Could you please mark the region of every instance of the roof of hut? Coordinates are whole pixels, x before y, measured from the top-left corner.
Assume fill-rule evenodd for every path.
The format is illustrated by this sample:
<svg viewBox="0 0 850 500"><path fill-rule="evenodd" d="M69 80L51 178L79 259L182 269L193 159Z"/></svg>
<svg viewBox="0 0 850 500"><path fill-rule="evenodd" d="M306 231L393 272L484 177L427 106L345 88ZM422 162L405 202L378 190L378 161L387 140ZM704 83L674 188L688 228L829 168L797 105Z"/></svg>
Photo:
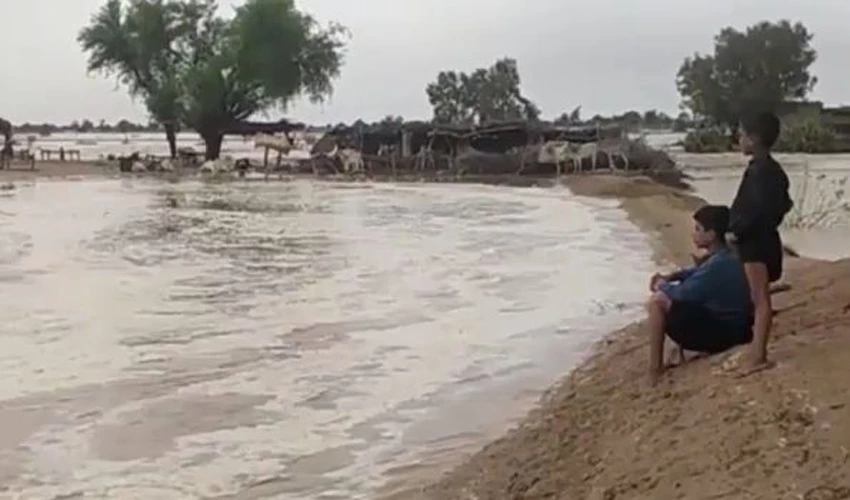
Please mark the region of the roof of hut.
<svg viewBox="0 0 850 500"><path fill-rule="evenodd" d="M623 129L619 125L603 126L590 125L584 126L558 126L545 122L503 121L474 126L452 125L438 125L433 128L432 135L459 142L466 142L474 148L483 152L496 153L504 153L514 148L521 147L534 142L559 140L579 143L596 141L601 137L622 137Z"/></svg>
<svg viewBox="0 0 850 500"><path fill-rule="evenodd" d="M292 143L286 136L275 136L267 134L259 134L254 137L254 144L256 149L262 147L286 153L292 149Z"/></svg>
<svg viewBox="0 0 850 500"><path fill-rule="evenodd" d="M381 145L395 145L400 143L403 131L410 134L414 152L420 146L429 142L429 137L437 139L444 143L454 144L465 142L482 152L497 153L504 153L511 149L524 146L534 142L560 140L572 142L592 142L601 137L621 137L623 133L622 127L615 125L559 126L544 122L512 121L492 122L480 125L435 124L428 122L417 121L401 123L395 122L382 122L369 124L359 120L351 125L340 124L329 130L313 147L312 154L330 153L335 146L357 148L365 154L376 154Z"/></svg>
<svg viewBox="0 0 850 500"><path fill-rule="evenodd" d="M288 133L292 131L300 131L306 128L305 124L298 122L292 122L286 119L282 119L276 122L260 122L238 121L222 127L222 133L225 135L242 135L246 136L250 135Z"/></svg>

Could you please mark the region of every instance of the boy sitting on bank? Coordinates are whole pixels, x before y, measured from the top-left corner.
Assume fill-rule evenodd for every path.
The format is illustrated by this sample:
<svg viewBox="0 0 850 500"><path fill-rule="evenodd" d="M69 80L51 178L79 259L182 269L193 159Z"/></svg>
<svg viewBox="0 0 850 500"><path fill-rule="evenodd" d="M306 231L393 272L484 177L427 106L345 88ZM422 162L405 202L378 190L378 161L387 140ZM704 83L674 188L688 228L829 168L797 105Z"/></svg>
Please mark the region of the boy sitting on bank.
<svg viewBox="0 0 850 500"><path fill-rule="evenodd" d="M753 306L747 280L742 264L726 244L725 236L728 229L730 213L728 207L708 205L699 209L693 214L694 224L693 241L697 248L706 251L707 257L700 264L667 275L655 274L649 283L652 294L647 305L650 334L650 376L652 382L656 382L664 370L663 357L665 337L669 336L679 347L680 353L685 350L709 354L715 354L752 341Z"/></svg>

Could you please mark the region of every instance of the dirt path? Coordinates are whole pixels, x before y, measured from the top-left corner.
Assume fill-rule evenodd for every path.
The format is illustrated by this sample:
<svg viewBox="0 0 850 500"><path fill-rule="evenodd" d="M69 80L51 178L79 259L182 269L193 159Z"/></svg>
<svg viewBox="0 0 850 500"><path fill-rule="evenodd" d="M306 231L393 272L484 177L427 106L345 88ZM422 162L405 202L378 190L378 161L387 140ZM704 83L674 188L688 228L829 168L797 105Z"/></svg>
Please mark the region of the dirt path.
<svg viewBox="0 0 850 500"><path fill-rule="evenodd" d="M608 337L582 366L550 391L519 427L483 449L432 486L404 498L484 500L518 499L608 500L633 499L776 499L835 500L850 498L850 379L846 362L850 357L850 302L850 260L830 263L791 259L787 275L793 290L777 296L778 317L771 352L776 368L744 378L735 378L728 368L741 351L699 360L671 371L658 388L649 390L644 381L647 352L642 324L634 324ZM690 213L700 200L642 180L578 178L569 183L575 192L586 195L619 197L635 223L659 235L658 258L686 262L689 252Z"/></svg>

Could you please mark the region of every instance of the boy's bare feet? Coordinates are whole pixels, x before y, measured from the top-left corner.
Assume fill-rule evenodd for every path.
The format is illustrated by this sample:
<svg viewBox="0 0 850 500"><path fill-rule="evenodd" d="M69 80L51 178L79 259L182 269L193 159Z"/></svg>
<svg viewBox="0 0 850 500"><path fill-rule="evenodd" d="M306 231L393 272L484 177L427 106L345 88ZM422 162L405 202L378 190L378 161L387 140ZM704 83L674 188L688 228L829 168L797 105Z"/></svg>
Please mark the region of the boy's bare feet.
<svg viewBox="0 0 850 500"><path fill-rule="evenodd" d="M775 362L768 360L760 360L756 361L747 361L745 365L737 369L735 375L736 378L743 378L762 371L768 370L776 366Z"/></svg>
<svg viewBox="0 0 850 500"><path fill-rule="evenodd" d="M734 378L743 378L775 367L775 362L764 359L758 359L748 356L746 352L739 351L728 358L723 364L722 369Z"/></svg>
<svg viewBox="0 0 850 500"><path fill-rule="evenodd" d="M666 358L667 358L666 367L675 367L683 364L687 361L684 350L681 347L673 346L668 350Z"/></svg>
<svg viewBox="0 0 850 500"><path fill-rule="evenodd" d="M651 370L649 374L648 381L650 388L656 387L659 383L663 375L664 372L662 368L661 370Z"/></svg>

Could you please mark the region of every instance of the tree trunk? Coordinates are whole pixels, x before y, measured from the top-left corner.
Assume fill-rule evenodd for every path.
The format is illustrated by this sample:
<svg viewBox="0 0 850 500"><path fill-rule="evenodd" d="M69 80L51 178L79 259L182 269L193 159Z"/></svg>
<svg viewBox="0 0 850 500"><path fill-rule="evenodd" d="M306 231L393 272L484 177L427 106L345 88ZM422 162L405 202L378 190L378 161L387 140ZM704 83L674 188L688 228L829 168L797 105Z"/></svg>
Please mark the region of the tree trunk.
<svg viewBox="0 0 850 500"><path fill-rule="evenodd" d="M205 156L206 160L215 160L219 158L223 139L223 135L219 132L202 132L201 135L205 143L205 149L206 147Z"/></svg>
<svg viewBox="0 0 850 500"><path fill-rule="evenodd" d="M173 123L171 124L165 124L164 127L169 148L170 156L174 160L177 156L176 133L176 127Z"/></svg>

